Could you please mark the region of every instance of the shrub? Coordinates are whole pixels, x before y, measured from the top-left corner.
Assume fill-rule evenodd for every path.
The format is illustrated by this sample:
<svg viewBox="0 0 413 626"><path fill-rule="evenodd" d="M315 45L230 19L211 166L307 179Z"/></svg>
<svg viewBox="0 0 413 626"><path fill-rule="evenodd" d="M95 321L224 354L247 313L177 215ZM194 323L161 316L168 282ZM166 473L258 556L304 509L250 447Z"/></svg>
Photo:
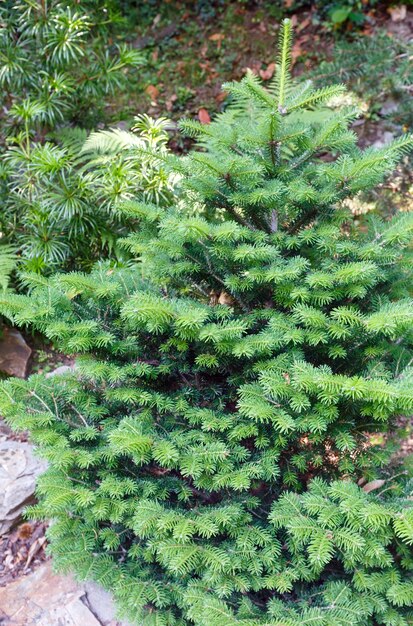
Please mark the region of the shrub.
<svg viewBox="0 0 413 626"><path fill-rule="evenodd" d="M116 46L110 42L123 18L115 11L116 4L106 1L70 2L21 0L17 2L8 0L0 7L0 80L3 134L0 200L3 208L0 218L1 237L23 258L28 269L44 272L71 266L85 267L115 244L116 236L124 227L117 216L109 213L106 206L96 211L100 191L91 187L92 175L80 171L77 158L83 133L77 133L79 140L61 144L65 126L77 121L88 127L102 118L106 98L126 86L128 79L127 72L143 63L143 54L122 43ZM88 238L91 247L84 248L84 237ZM133 185L131 170L129 176Z"/></svg>
<svg viewBox="0 0 413 626"><path fill-rule="evenodd" d="M165 153L168 136L166 131L167 121L163 119L155 121L147 116L138 116L135 120L135 133L114 129L91 134L86 141L86 131L68 129L59 133L59 143L48 142L31 146L10 148L4 159L6 187L4 210L0 218L0 228L20 251L20 269L50 274L58 269L89 269L101 255L127 259L117 244L117 238L130 232L136 222L133 212L127 214L125 205L121 214L117 206L131 198L158 202L164 205L169 202L174 179L142 152L142 148L150 148L159 155Z"/></svg>
<svg viewBox="0 0 413 626"><path fill-rule="evenodd" d="M118 17L109 2L98 0L79 3L73 0L62 3L56 0L41 2L29 0L14 1L6 0L0 10L0 57L1 61L0 84L2 92L1 103L6 115L3 123L18 144L25 143L30 139L43 137L45 133L64 121L81 120L83 126L89 113L89 124L97 121L93 117L104 103L104 98L127 84L127 71L143 63L142 54L123 44L119 46L109 44Z"/></svg>
<svg viewBox="0 0 413 626"><path fill-rule="evenodd" d="M398 415L412 411L412 302L410 294L412 214L400 215L385 223L374 217L357 231L344 200L380 181L413 142L403 137L384 150L360 151L348 126L357 113L328 108L329 98L342 90L341 86L313 91L309 84L293 85L289 77L290 22L284 23L276 78L267 91L252 74L226 87L236 104L206 127L188 120L181 126L199 139L199 150L186 157L164 157L171 169L180 173L183 199L167 210L142 202L133 203L143 222L127 244L141 260L135 267L116 271L101 263L90 275L75 273L45 279L27 276L32 296L2 296L0 310L18 324L32 323L66 352L84 353L75 374L60 378L32 377L28 382L11 380L1 384L0 409L14 427L28 429L50 466L39 482L39 503L30 513L55 520L48 533L57 566L96 580L113 591L121 608L139 625L246 626L406 626L412 619L413 582L412 575L413 512L407 484L368 493L391 452L383 443L383 433L393 427ZM355 482L369 480L365 492Z"/></svg>

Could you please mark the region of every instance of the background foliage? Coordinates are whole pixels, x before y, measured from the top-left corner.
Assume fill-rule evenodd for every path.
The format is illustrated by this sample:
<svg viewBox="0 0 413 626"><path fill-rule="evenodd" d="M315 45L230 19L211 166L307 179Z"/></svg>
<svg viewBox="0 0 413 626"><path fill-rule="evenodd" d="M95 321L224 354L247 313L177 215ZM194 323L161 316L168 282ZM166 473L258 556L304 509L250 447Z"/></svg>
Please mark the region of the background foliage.
<svg viewBox="0 0 413 626"><path fill-rule="evenodd" d="M122 42L118 45L110 43L117 25L123 22L113 2L68 2L25 0L18 2L7 0L0 8L0 103L2 107L2 155L0 199L2 206L0 225L1 236L25 261L33 271L50 271L57 267L68 267L76 260L81 267L112 247L118 230L123 228L114 215L109 216L108 210L95 210L100 202L90 177L81 172L77 156L81 145L82 133L63 134L62 127L76 122L87 128L102 118L106 97L126 88L129 72L143 63L143 55ZM85 236L91 245L85 249ZM3 263L1 276L6 276Z"/></svg>
<svg viewBox="0 0 413 626"><path fill-rule="evenodd" d="M1 5L0 53L1 63L0 85L2 89L2 104L7 110L6 123L12 136L17 143L27 142L29 138L39 138L64 120L73 120L86 126L99 120L105 98L116 90L125 89L127 82L127 70L143 64L143 55L122 43L118 45L110 43L116 26L121 19L115 9L116 3L104 2L69 2L25 0L18 2L8 0Z"/></svg>
<svg viewBox="0 0 413 626"><path fill-rule="evenodd" d="M28 150L21 146L11 147L5 156L5 170L7 174L6 199L0 222L1 228L20 251L20 269L50 274L57 269L88 268L101 256L111 256L119 260L128 258L117 246L117 238L128 233L134 226L133 213L119 212L118 205L131 198L157 201L161 205L167 203L170 198L173 182L158 163L149 160L141 150L150 149L161 154L165 152L168 138L165 120L155 121L145 115L135 118L134 133L114 129L91 135L88 139L85 131L73 130L59 131L57 142L36 143Z"/></svg>

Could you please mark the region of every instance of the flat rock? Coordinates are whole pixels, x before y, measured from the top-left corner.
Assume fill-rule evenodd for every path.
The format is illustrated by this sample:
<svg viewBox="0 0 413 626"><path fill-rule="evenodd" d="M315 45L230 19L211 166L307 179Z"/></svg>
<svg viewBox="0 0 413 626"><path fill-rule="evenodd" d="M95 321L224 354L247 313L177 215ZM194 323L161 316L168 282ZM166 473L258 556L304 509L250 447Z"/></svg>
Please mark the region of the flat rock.
<svg viewBox="0 0 413 626"><path fill-rule="evenodd" d="M91 582L84 583L85 594L83 601L90 609L97 618L102 626L131 626L130 624L124 621L119 622L116 618L116 607L110 594L102 588L96 584Z"/></svg>
<svg viewBox="0 0 413 626"><path fill-rule="evenodd" d="M53 573L49 562L38 568L35 572L12 583L0 590L0 610L1 624L5 626L81 626L99 626L99 622L80 600L84 592L71 578L59 576Z"/></svg>
<svg viewBox="0 0 413 626"><path fill-rule="evenodd" d="M384 131L376 140L373 144L373 147L377 149L383 148L389 144L394 140L395 136L391 131Z"/></svg>
<svg viewBox="0 0 413 626"><path fill-rule="evenodd" d="M57 376L62 376L66 374L71 373L76 369L75 365L71 365L62 365L51 371L45 374L45 378L49 378Z"/></svg>
<svg viewBox="0 0 413 626"><path fill-rule="evenodd" d="M25 378L27 374L27 366L32 351L25 341L23 337L19 331L7 327L4 328L0 337L0 371L4 372L9 375L21 378Z"/></svg>
<svg viewBox="0 0 413 626"><path fill-rule="evenodd" d="M45 469L46 465L44 461L40 460L34 456L32 446L24 442L4 440L0 442L0 536L6 532L20 521L24 508L33 501L36 481L37 476Z"/></svg>
<svg viewBox="0 0 413 626"><path fill-rule="evenodd" d="M34 572L0 589L0 625L5 626L130 626L115 619L113 605L108 594L95 586L81 585L75 582L71 577L56 575L52 570L50 562L46 562ZM96 603L101 604L96 612Z"/></svg>

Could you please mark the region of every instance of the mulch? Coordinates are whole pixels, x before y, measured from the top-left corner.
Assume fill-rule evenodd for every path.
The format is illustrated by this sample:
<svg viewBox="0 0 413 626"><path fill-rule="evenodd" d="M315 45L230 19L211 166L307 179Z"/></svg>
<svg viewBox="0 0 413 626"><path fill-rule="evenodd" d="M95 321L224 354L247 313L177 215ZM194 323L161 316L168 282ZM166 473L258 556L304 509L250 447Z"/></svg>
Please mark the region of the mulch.
<svg viewBox="0 0 413 626"><path fill-rule="evenodd" d="M3 587L17 578L24 576L32 572L43 562L47 559L45 549L47 545L45 534L48 524L45 522L28 522L23 523L10 533L0 539L0 587Z"/></svg>

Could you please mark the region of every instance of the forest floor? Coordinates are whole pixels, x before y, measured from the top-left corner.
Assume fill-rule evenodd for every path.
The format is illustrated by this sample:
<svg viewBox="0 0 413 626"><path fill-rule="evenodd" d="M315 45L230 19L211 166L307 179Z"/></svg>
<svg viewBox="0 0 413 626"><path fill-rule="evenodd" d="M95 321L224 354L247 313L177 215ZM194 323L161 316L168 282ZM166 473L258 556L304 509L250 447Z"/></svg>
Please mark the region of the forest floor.
<svg viewBox="0 0 413 626"><path fill-rule="evenodd" d="M183 2L163 2L161 11L139 26L138 32L129 33L129 40L134 47L145 50L149 62L138 73L139 83L133 84L133 79L127 94L117 94L109 108L116 117L120 114L126 119L135 114L145 112L155 117L166 116L174 118L212 115L225 107L226 94L221 85L228 81L239 80L250 68L266 82L273 77L275 70L275 56L280 17L276 2L271 12L269 4L249 7L247 3L231 2L224 3L219 11L211 9L210 14L196 12ZM293 71L295 75L312 74L321 61L332 60L335 42L343 39L354 40L374 38L380 30L400 40L411 40L413 31L413 7L404 7L403 11L386 8L381 2L377 8L366 14L363 26L358 28L350 25L340 30L334 29L330 23L322 20L315 10L301 10L290 15L294 28L294 41L292 55Z"/></svg>

